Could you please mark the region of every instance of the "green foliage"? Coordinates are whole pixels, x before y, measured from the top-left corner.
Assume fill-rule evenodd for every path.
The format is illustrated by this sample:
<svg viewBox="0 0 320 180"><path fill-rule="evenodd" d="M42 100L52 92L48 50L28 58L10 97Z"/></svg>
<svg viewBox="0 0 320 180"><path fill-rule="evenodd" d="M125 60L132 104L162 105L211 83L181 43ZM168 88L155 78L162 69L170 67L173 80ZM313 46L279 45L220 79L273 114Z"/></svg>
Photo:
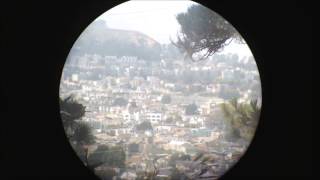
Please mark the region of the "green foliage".
<svg viewBox="0 0 320 180"><path fill-rule="evenodd" d="M177 122L182 121L182 119L181 115L180 115L177 113L172 113L172 115L171 113L165 121L167 123L173 123Z"/></svg>
<svg viewBox="0 0 320 180"><path fill-rule="evenodd" d="M175 122L173 118L172 117L168 117L165 121L167 123L174 123Z"/></svg>
<svg viewBox="0 0 320 180"><path fill-rule="evenodd" d="M100 166L100 165L104 164L110 167L124 167L125 159L125 153L124 149L120 146L114 146L110 147L106 145L101 145L91 154L90 154L88 158L89 166L94 167Z"/></svg>
<svg viewBox="0 0 320 180"><path fill-rule="evenodd" d="M139 131L144 131L153 130L153 128L150 122L149 121L145 121L141 123L137 125L136 124L136 129Z"/></svg>
<svg viewBox="0 0 320 180"><path fill-rule="evenodd" d="M171 180L181 180L181 179L185 180L189 180L188 176L187 178L186 175L184 173L180 172L177 168L174 168L172 169Z"/></svg>
<svg viewBox="0 0 320 180"><path fill-rule="evenodd" d="M106 168L108 169L99 170L95 170L95 174L99 177L100 177L101 180L111 180L112 178L112 177L116 176L116 174L115 170L111 168Z"/></svg>
<svg viewBox="0 0 320 180"><path fill-rule="evenodd" d="M133 108L137 108L138 107L136 102L130 102L130 107Z"/></svg>
<svg viewBox="0 0 320 180"><path fill-rule="evenodd" d="M169 95L164 95L161 100L162 103L165 104L170 104L171 102L171 96Z"/></svg>
<svg viewBox="0 0 320 180"><path fill-rule="evenodd" d="M111 151L109 153L110 157L108 163L109 165L119 167L124 167L125 163L124 165L125 159L125 153L124 149L120 146L114 146L116 147L111 147L110 149Z"/></svg>
<svg viewBox="0 0 320 180"><path fill-rule="evenodd" d="M176 19L181 26L181 35L177 36L178 41L174 43L176 46L187 53L188 57L194 60L193 55L196 53L205 51L204 55L198 60L204 59L213 54L217 52L230 43L233 38L239 38L235 29L226 21L222 17L211 10L201 5L193 5L186 11L188 12L178 14Z"/></svg>
<svg viewBox="0 0 320 180"><path fill-rule="evenodd" d="M184 161L189 160L189 161L191 160L191 156L187 154L175 153L173 154L172 154L170 158L168 163L170 166L175 168L176 166L176 161Z"/></svg>
<svg viewBox="0 0 320 180"><path fill-rule="evenodd" d="M77 143L78 144L84 145L88 145L94 143L95 139L92 133L92 131L89 125L83 122L81 122L81 118L85 115L85 106L84 106L76 101L72 95L64 99L59 98L60 108L60 112L64 127L67 135L70 140Z"/></svg>
<svg viewBox="0 0 320 180"><path fill-rule="evenodd" d="M71 144L74 150L78 156L83 162L87 164L87 153L85 148L83 148L83 146L79 144Z"/></svg>
<svg viewBox="0 0 320 180"><path fill-rule="evenodd" d="M59 98L60 110L62 120L65 126L69 127L74 125L76 119L77 120L78 120L85 115L85 109L86 107L79 103L75 100L73 95L71 95L64 99Z"/></svg>
<svg viewBox="0 0 320 180"><path fill-rule="evenodd" d="M173 117L175 122L178 121L182 121L182 119L181 115L180 115L176 113L175 113Z"/></svg>
<svg viewBox="0 0 320 180"><path fill-rule="evenodd" d="M74 130L74 134L73 135L71 138L72 141L75 141L80 144L87 144L85 145L93 144L95 141L94 134L93 136L92 131L90 127L87 123L81 122L79 122L76 126Z"/></svg>
<svg viewBox="0 0 320 180"><path fill-rule="evenodd" d="M146 171L144 172L139 172L138 171L136 180L155 180L156 178L157 172L151 172L153 171L148 172Z"/></svg>
<svg viewBox="0 0 320 180"><path fill-rule="evenodd" d="M190 161L195 162L193 163L197 166L191 167L192 168L192 172L199 171L204 172L205 170L210 168L208 164L208 163L212 163L213 159L213 158L211 155L203 153L204 152L199 152L192 158L191 159L190 155L183 155L176 153L172 155L169 161L170 165L173 167L172 170L171 179L173 180L188 179L188 180L200 178L196 176L199 174L195 174L197 175L193 177L188 177L184 172L180 172L175 166L177 160Z"/></svg>
<svg viewBox="0 0 320 180"><path fill-rule="evenodd" d="M109 153L108 150L109 152L109 147L106 145L100 145L93 153L89 155L88 160L90 165L99 163L100 164L101 164L107 161L109 157L108 158Z"/></svg>
<svg viewBox="0 0 320 180"><path fill-rule="evenodd" d="M245 140L249 140L253 137L255 129L257 125L259 116L260 116L260 108L257 103L257 100L252 100L249 104L243 103L239 103L237 99L233 99L228 102L221 105L222 109L226 118L229 122L232 128L232 130L235 136L238 136L245 139Z"/></svg>
<svg viewBox="0 0 320 180"><path fill-rule="evenodd" d="M188 115L194 115L199 113L198 110L198 106L194 103L192 104L190 104L186 106L185 110L185 114Z"/></svg>

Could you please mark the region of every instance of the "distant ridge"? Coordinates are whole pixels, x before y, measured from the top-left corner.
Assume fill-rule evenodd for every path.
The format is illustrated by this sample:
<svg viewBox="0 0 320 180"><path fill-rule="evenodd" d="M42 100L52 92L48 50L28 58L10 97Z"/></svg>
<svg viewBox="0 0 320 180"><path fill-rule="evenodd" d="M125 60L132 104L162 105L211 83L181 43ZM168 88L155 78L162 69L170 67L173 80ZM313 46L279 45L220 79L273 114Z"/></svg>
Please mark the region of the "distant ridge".
<svg viewBox="0 0 320 180"><path fill-rule="evenodd" d="M81 34L79 38L76 42L73 48L73 53L78 54L76 55L89 54L109 55L113 56L136 56L140 59L144 59L150 61L156 61L160 60L161 46L159 42L148 36L140 32L136 31L117 29L108 28L102 20L96 21L89 25L87 29Z"/></svg>

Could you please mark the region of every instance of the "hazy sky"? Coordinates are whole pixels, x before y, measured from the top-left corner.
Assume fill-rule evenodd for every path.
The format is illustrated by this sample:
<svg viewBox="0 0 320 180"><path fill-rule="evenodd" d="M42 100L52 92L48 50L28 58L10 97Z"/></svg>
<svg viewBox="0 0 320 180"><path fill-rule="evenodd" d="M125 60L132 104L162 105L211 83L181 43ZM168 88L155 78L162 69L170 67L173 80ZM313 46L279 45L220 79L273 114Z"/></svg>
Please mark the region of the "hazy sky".
<svg viewBox="0 0 320 180"><path fill-rule="evenodd" d="M170 43L169 38L175 39L176 34L179 30L180 26L176 20L176 15L182 12L187 11L187 8L193 4L198 4L192 1L186 0L133 0L121 4L109 10L97 18L106 21L107 26L111 28L119 29L134 30L141 32L151 37L156 40L160 43ZM225 48L223 52L233 52L237 53L241 56L245 55L247 56L251 55L250 49L245 45L239 45L231 43L230 46Z"/></svg>

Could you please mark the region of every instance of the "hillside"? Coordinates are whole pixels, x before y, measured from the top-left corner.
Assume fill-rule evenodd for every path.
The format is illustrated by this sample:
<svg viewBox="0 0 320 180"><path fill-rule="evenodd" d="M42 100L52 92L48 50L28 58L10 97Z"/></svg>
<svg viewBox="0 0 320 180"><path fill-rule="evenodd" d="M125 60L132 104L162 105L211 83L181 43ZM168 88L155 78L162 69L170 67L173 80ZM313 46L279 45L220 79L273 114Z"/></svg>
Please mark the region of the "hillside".
<svg viewBox="0 0 320 180"><path fill-rule="evenodd" d="M114 29L109 28L105 25L103 21L96 21L91 24L88 27L81 35L75 44L73 48L73 53L78 55L87 54L95 54L113 56L136 56L140 59L143 59L152 61L156 61L160 59L160 55L161 47L159 43L153 39L142 33L134 31Z"/></svg>

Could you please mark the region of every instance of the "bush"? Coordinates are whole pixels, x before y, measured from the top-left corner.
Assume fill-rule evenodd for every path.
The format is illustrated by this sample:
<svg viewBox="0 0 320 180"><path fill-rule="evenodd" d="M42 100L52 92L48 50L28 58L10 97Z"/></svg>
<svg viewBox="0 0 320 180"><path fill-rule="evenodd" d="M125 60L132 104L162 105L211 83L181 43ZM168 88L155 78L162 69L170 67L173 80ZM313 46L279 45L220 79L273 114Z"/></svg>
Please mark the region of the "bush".
<svg viewBox="0 0 320 180"><path fill-rule="evenodd" d="M197 105L193 103L194 104L191 104L187 106L186 105L185 114L188 115L193 115L198 114L198 109Z"/></svg>
<svg viewBox="0 0 320 180"><path fill-rule="evenodd" d="M171 96L169 95L164 95L161 100L162 103L165 104L170 104L171 102Z"/></svg>

